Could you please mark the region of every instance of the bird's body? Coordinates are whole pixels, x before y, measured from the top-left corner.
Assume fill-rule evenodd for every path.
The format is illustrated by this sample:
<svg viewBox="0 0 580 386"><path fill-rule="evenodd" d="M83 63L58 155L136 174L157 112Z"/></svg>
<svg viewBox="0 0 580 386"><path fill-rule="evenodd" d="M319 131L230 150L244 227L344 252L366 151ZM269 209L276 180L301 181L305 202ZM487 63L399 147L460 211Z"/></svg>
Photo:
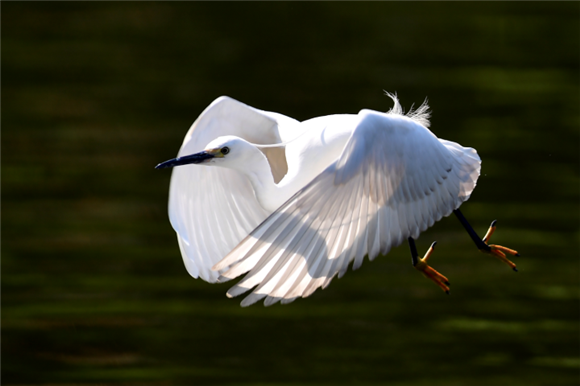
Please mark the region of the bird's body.
<svg viewBox="0 0 580 386"><path fill-rule="evenodd" d="M318 117L301 123L279 114L257 110L227 97L218 98L199 117L188 132L177 158L158 165L163 168L194 163L199 165L175 168L171 181L169 211L171 222L177 234L182 255L190 275L212 282L228 280L250 272L228 292L228 296L236 296L257 286L241 305L248 305L266 296L266 306L277 301L289 302L298 297L306 297L319 287L326 287L336 275L343 276L352 260L354 269L358 268L367 254L371 260L380 253L384 254L407 239L415 238L436 221L457 209L471 194L480 172L480 160L475 150L438 138L428 130L428 109L425 105L405 116L396 98L392 96L396 106L387 114L364 109L357 114Z"/></svg>
<svg viewBox="0 0 580 386"><path fill-rule="evenodd" d="M260 205L270 213L275 211L300 189L310 182L339 157L355 126L358 115L341 115L317 118L302 123L296 131L302 133L308 133L308 135L299 135L283 146L287 167L287 172L278 183L275 183L269 162L265 155L256 146L236 137L221 137L209 146L218 148L224 145L234 149L237 145L246 147L245 155L253 155L252 159L246 159L242 162L230 161L225 165L215 164L237 170L248 177ZM340 120L341 124L331 124ZM252 165L251 169L248 165Z"/></svg>

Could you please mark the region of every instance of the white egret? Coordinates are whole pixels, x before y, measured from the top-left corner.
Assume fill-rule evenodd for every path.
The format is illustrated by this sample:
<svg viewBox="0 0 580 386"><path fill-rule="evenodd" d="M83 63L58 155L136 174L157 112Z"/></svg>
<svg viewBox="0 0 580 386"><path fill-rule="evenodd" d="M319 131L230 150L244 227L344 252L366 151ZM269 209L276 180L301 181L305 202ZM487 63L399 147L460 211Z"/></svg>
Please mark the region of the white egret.
<svg viewBox="0 0 580 386"><path fill-rule="evenodd" d="M265 306L277 302L288 303L299 297L307 297L320 287L325 288L335 276L342 277L352 261L353 270L361 266L365 255L371 260L407 240L410 244L413 265L449 294L449 281L426 263L435 242L422 260L418 258L414 238L444 216L455 213L480 250L495 255L516 270L515 265L505 257L505 252L517 256L517 251L487 243L495 228L495 220L482 241L457 208L470 197L480 173L480 158L475 150L437 137L428 129L429 108L426 103L405 115L395 95L389 94L395 105L387 114L366 109L354 114L324 116L301 122L277 113L258 110L228 97L220 97L204 110L187 133L177 158L159 164L157 168L196 164L174 169L170 183L169 217L175 231L185 265L191 276L211 282L226 281L247 273L226 295L232 297L254 289L241 303L244 307L266 297Z"/></svg>

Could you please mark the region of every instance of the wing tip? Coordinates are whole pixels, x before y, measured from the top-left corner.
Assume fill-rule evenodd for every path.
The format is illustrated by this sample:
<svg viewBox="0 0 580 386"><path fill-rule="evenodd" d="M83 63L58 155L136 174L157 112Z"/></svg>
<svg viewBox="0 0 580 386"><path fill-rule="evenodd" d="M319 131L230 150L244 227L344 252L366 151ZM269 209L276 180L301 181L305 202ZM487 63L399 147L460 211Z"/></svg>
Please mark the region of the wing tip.
<svg viewBox="0 0 580 386"><path fill-rule="evenodd" d="M254 304L260 300L267 296L267 294L262 294L252 293L249 295L240 303L241 307L247 307Z"/></svg>

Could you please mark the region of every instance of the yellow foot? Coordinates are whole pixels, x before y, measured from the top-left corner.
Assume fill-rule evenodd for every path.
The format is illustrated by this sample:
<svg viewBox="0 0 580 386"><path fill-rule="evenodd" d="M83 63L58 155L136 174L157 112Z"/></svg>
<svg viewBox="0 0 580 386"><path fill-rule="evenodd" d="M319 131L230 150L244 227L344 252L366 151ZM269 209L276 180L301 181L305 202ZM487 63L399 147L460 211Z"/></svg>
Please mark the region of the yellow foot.
<svg viewBox="0 0 580 386"><path fill-rule="evenodd" d="M428 259L431 255L437 242L433 242L423 258L418 260L414 267L422 273L426 277L434 282L444 291L449 295L449 288L450 284L447 278L431 267L427 263Z"/></svg>
<svg viewBox="0 0 580 386"><path fill-rule="evenodd" d="M518 271L515 264L506 257L506 253L516 256L520 256L518 252L514 250L498 245L488 244L489 240L494 232L495 232L497 220L494 220L491 224L487 232L482 241L489 247L489 250L485 249L481 249L482 252L491 254L500 260L508 265L516 272Z"/></svg>

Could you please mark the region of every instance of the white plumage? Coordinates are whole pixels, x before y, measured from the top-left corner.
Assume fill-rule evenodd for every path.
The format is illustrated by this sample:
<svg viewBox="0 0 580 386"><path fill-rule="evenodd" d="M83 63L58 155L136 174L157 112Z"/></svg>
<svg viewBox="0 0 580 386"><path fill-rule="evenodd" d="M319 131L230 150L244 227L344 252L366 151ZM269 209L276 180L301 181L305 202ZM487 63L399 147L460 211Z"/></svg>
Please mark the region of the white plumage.
<svg viewBox="0 0 580 386"><path fill-rule="evenodd" d="M389 94L396 105L387 114L364 109L356 115L331 115L300 122L276 113L258 110L227 97L219 97L202 113L187 134L177 157L205 151L204 161L174 169L170 185L169 214L188 272L209 282L224 281L248 274L228 291L228 296L235 296L254 289L241 303L244 307L264 298L266 306L279 301L286 303L300 297L307 297L319 287L325 288L336 275L343 276L352 260L354 270L361 265L366 254L372 260L410 237L414 238L444 216L448 215L470 196L480 172L480 160L475 150L436 137L428 128L428 106L424 104L414 112L404 115L396 97ZM172 167L190 162L174 163Z"/></svg>

